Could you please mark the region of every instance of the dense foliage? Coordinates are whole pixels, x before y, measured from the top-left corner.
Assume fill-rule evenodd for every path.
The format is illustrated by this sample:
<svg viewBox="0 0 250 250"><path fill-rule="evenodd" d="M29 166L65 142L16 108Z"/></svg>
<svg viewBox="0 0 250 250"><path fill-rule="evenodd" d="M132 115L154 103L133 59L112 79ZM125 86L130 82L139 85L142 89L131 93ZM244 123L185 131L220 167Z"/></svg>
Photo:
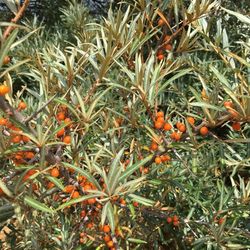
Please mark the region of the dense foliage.
<svg viewBox="0 0 250 250"><path fill-rule="evenodd" d="M249 178L250 162L250 87L249 32L250 18L242 11L238 12L216 1L145 1L123 1L112 6L104 19L91 17L88 9L82 3L72 0L59 7L58 21L51 26L36 18L24 19L5 38L6 22L0 22L0 160L1 164L0 181L0 222L7 235L0 243L1 249L221 249L250 249L250 182ZM47 11L54 11L52 6Z"/></svg>

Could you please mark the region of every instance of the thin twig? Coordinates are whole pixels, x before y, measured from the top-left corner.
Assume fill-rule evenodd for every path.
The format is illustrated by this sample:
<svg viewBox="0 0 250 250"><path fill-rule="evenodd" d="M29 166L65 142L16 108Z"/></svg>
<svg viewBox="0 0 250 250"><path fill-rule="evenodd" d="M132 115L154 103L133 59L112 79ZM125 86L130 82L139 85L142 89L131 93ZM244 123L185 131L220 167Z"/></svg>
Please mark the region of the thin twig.
<svg viewBox="0 0 250 250"><path fill-rule="evenodd" d="M16 15L12 20L11 18L11 23L17 23L18 21L23 15L25 11L29 4L30 0L25 0L21 8L20 8L16 14ZM15 29L15 27L13 26L8 26L4 32L3 37L3 39L6 39L13 29Z"/></svg>

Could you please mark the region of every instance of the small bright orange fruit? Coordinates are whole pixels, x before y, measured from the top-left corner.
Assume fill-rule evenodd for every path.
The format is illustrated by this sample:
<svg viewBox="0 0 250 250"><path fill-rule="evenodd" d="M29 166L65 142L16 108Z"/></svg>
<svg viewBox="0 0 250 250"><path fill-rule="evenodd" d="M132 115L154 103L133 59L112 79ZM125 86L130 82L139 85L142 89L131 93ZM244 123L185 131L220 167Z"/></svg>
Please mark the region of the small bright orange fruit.
<svg viewBox="0 0 250 250"><path fill-rule="evenodd" d="M163 129L166 131L168 131L172 129L172 125L169 123L165 123Z"/></svg>
<svg viewBox="0 0 250 250"><path fill-rule="evenodd" d="M174 221L173 224L175 227L179 226L179 221Z"/></svg>
<svg viewBox="0 0 250 250"><path fill-rule="evenodd" d="M96 198L91 198L87 200L87 203L90 205L92 205L96 203Z"/></svg>
<svg viewBox="0 0 250 250"><path fill-rule="evenodd" d="M178 141L180 140L181 136L181 134L176 132L172 132L174 133L171 133L170 138L171 136L171 139Z"/></svg>
<svg viewBox="0 0 250 250"><path fill-rule="evenodd" d="M8 86L4 85L0 85L0 96L3 96L10 92L10 88Z"/></svg>
<svg viewBox="0 0 250 250"><path fill-rule="evenodd" d="M66 187L65 185L64 192L66 193L70 193L75 190L75 186L73 185L67 185Z"/></svg>
<svg viewBox="0 0 250 250"><path fill-rule="evenodd" d="M187 117L187 120L189 124L194 125L195 121L196 120L192 117Z"/></svg>
<svg viewBox="0 0 250 250"><path fill-rule="evenodd" d="M163 122L159 122L157 120L154 124L154 127L157 129L161 129L162 128L164 123Z"/></svg>
<svg viewBox="0 0 250 250"><path fill-rule="evenodd" d="M156 151L158 148L158 144L156 142L152 142L150 148L151 150Z"/></svg>
<svg viewBox="0 0 250 250"><path fill-rule="evenodd" d="M172 158L168 155L161 155L161 158L162 162L170 161L171 159Z"/></svg>
<svg viewBox="0 0 250 250"><path fill-rule="evenodd" d="M3 61L3 65L5 65L9 63L10 63L11 60L9 56L5 56Z"/></svg>
<svg viewBox="0 0 250 250"><path fill-rule="evenodd" d="M65 120L65 113L63 112L58 112L57 115L57 119L60 121Z"/></svg>
<svg viewBox="0 0 250 250"><path fill-rule="evenodd" d="M18 105L18 110L22 110L26 109L27 106L25 102L21 101Z"/></svg>
<svg viewBox="0 0 250 250"><path fill-rule="evenodd" d="M186 130L186 126L183 124L181 124L178 129L180 132L185 132Z"/></svg>
<svg viewBox="0 0 250 250"><path fill-rule="evenodd" d="M112 240L107 242L107 246L110 248L111 248L115 245L114 244Z"/></svg>
<svg viewBox="0 0 250 250"><path fill-rule="evenodd" d="M69 136L65 136L63 139L63 142L67 144L70 144L71 142L71 136L67 135Z"/></svg>
<svg viewBox="0 0 250 250"><path fill-rule="evenodd" d="M162 111L158 111L156 115L157 118L162 117L164 117L164 112Z"/></svg>
<svg viewBox="0 0 250 250"><path fill-rule="evenodd" d="M176 214L175 216L174 214L173 219L174 222L179 220L178 216Z"/></svg>
<svg viewBox="0 0 250 250"><path fill-rule="evenodd" d="M47 188L50 189L54 187L56 185L52 182L50 182L47 184Z"/></svg>
<svg viewBox="0 0 250 250"><path fill-rule="evenodd" d="M65 129L63 128L57 132L57 137L62 137L64 134L65 133Z"/></svg>
<svg viewBox="0 0 250 250"><path fill-rule="evenodd" d="M158 60L160 61L164 59L164 55L163 54L159 54L157 57Z"/></svg>
<svg viewBox="0 0 250 250"><path fill-rule="evenodd" d="M109 235L105 235L103 239L104 239L105 242L107 242L111 241L111 237Z"/></svg>
<svg viewBox="0 0 250 250"><path fill-rule="evenodd" d="M26 157L24 158L30 159L34 158L35 154L31 151L27 151L28 152L25 152L24 156Z"/></svg>
<svg viewBox="0 0 250 250"><path fill-rule="evenodd" d="M154 161L155 161L156 164L160 164L162 161L160 156L156 156Z"/></svg>
<svg viewBox="0 0 250 250"><path fill-rule="evenodd" d="M86 215L86 211L84 210L83 209L80 213L81 218L84 218Z"/></svg>
<svg viewBox="0 0 250 250"><path fill-rule="evenodd" d="M159 122L164 123L165 120L164 117L158 117L156 120L156 122Z"/></svg>
<svg viewBox="0 0 250 250"><path fill-rule="evenodd" d="M90 222L85 226L90 229L94 227L94 223Z"/></svg>
<svg viewBox="0 0 250 250"><path fill-rule="evenodd" d="M104 225L103 228L103 232L105 233L109 233L110 231L111 230L109 225Z"/></svg>
<svg viewBox="0 0 250 250"><path fill-rule="evenodd" d="M163 41L165 42L169 42L171 38L171 36L169 35L167 35L165 36Z"/></svg>
<svg viewBox="0 0 250 250"><path fill-rule="evenodd" d="M228 108L232 108L233 107L233 103L230 101L225 101L223 105L224 105L224 107Z"/></svg>
<svg viewBox="0 0 250 250"><path fill-rule="evenodd" d="M50 175L53 177L57 178L60 174L59 170L56 168L52 168L54 169L51 169Z"/></svg>
<svg viewBox="0 0 250 250"><path fill-rule="evenodd" d="M0 119L0 125L2 126L6 126L8 121L8 120L2 117Z"/></svg>
<svg viewBox="0 0 250 250"><path fill-rule="evenodd" d="M172 217L167 217L166 221L167 219L167 223L171 224L173 220Z"/></svg>
<svg viewBox="0 0 250 250"><path fill-rule="evenodd" d="M134 207L138 207L139 205L139 203L135 201L134 200L133 205Z"/></svg>
<svg viewBox="0 0 250 250"><path fill-rule="evenodd" d="M158 22L158 26L163 26L165 23L163 19L159 19Z"/></svg>
<svg viewBox="0 0 250 250"><path fill-rule="evenodd" d="M81 197L80 196L80 195L78 191L74 191L72 195L72 197L73 199Z"/></svg>
<svg viewBox="0 0 250 250"><path fill-rule="evenodd" d="M201 127L200 130L200 134L204 136L208 134L209 131L207 127L205 126L203 127Z"/></svg>
<svg viewBox="0 0 250 250"><path fill-rule="evenodd" d="M16 143L22 142L21 141L22 137L19 135L15 135L17 136L13 136L11 139L11 142Z"/></svg>
<svg viewBox="0 0 250 250"><path fill-rule="evenodd" d="M241 129L241 124L238 122L234 122L232 125L233 130L236 131L240 131Z"/></svg>
<svg viewBox="0 0 250 250"><path fill-rule="evenodd" d="M172 45L171 44L167 44L164 46L165 50L170 51L172 50Z"/></svg>

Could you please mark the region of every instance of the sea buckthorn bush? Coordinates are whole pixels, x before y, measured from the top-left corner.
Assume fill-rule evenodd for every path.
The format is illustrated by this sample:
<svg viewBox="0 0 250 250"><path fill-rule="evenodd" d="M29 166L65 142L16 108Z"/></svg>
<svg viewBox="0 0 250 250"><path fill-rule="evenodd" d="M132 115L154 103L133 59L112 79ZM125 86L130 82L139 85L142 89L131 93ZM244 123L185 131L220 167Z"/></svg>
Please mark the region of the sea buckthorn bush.
<svg viewBox="0 0 250 250"><path fill-rule="evenodd" d="M242 13L226 8L217 1L139 1L122 1L111 8L105 18L92 21L86 8L75 1L69 1L67 6L60 9L62 23L50 30L36 19L23 21L17 25L15 20L0 23L0 160L1 164L0 181L0 220L2 232L1 249L219 249L248 249L250 245L249 209L250 197L249 169L250 165L250 142L249 33L241 37L230 33L224 20L233 20L243 27L250 24L250 18Z"/></svg>

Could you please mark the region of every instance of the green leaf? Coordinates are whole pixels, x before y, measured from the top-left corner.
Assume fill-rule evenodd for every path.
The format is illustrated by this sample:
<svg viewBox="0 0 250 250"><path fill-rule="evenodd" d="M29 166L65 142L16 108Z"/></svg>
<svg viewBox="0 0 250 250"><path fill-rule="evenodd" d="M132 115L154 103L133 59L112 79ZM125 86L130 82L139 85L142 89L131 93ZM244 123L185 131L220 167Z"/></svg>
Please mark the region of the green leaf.
<svg viewBox="0 0 250 250"><path fill-rule="evenodd" d="M61 163L65 166L73 169L77 172L84 176L92 183L100 190L102 190L101 186L99 184L91 174L84 170L83 170L80 168L74 165L64 162Z"/></svg>
<svg viewBox="0 0 250 250"><path fill-rule="evenodd" d="M149 156L134 164L129 167L124 171L120 177L119 181L123 181L124 180L132 174L138 169L150 160L152 159L152 155L149 155Z"/></svg>
<svg viewBox="0 0 250 250"><path fill-rule="evenodd" d="M130 242L131 242L139 244L147 244L147 242L146 241L134 238L130 238L126 239Z"/></svg>
<svg viewBox="0 0 250 250"><path fill-rule="evenodd" d="M34 208L43 212L54 213L54 210L48 207L44 204L28 196L27 195L24 199L24 202L28 205Z"/></svg>
<svg viewBox="0 0 250 250"><path fill-rule="evenodd" d="M133 199L133 200L146 206L153 206L155 203L155 201L145 198L144 197L133 194L129 194L128 196Z"/></svg>
<svg viewBox="0 0 250 250"><path fill-rule="evenodd" d="M46 176L48 180L55 184L55 186L56 186L62 190L64 190L64 186L61 181L60 179L50 176Z"/></svg>
<svg viewBox="0 0 250 250"><path fill-rule="evenodd" d="M92 198L100 197L100 196L104 194L102 192L98 192L98 193L86 195L83 196L75 199L69 200L71 201L66 202L58 207L56 210L56 211L61 210L65 208L74 204L79 203Z"/></svg>
<svg viewBox="0 0 250 250"><path fill-rule="evenodd" d="M235 12L231 10L229 10L225 8L221 7L221 9L225 11L231 15L234 15L236 17L242 22L246 23L250 25L250 18L245 15L241 14L237 12Z"/></svg>
<svg viewBox="0 0 250 250"><path fill-rule="evenodd" d="M124 148L122 148L118 153L112 163L109 171L108 178L108 183L110 190L111 194L113 192L116 187L117 183L118 184L120 176L122 170L122 166L120 166L120 161L122 154L123 156Z"/></svg>

